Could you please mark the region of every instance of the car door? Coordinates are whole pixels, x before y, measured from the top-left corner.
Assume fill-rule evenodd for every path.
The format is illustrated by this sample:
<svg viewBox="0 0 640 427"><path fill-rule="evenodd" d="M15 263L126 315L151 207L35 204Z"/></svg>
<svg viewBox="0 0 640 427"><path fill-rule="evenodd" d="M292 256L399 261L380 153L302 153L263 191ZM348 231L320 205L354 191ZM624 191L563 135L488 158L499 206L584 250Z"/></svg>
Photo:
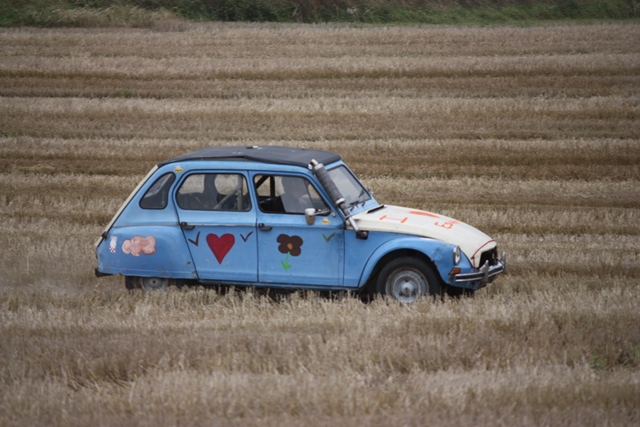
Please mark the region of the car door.
<svg viewBox="0 0 640 427"><path fill-rule="evenodd" d="M246 175L235 172L195 172L186 176L182 181L176 193L176 206L181 227L192 257L199 280L205 281L236 282L256 282L258 277L257 258L256 215L248 191Z"/></svg>
<svg viewBox="0 0 640 427"><path fill-rule="evenodd" d="M263 283L329 287L342 285L344 266L344 227L342 219L331 210L310 181L306 177L289 175L263 174L257 173L252 177L258 201L257 213L258 269L259 281ZM314 208L318 214L313 224L307 224L304 212L304 208ZM287 189L287 185L292 192L295 187L304 191L295 198Z"/></svg>

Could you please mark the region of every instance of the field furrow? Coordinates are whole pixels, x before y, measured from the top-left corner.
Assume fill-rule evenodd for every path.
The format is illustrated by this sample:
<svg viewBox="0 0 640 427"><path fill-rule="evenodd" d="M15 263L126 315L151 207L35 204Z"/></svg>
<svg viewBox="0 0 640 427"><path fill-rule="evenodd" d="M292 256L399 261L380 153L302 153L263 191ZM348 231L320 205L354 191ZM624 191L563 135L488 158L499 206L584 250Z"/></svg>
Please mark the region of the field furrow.
<svg viewBox="0 0 640 427"><path fill-rule="evenodd" d="M184 24L179 32L132 29L0 29L0 346L0 425L318 425L492 425L632 426L640 424L640 101L640 25L612 24L483 27L243 24ZM297 292L289 295L193 288L158 293L126 292L122 277L95 278L94 242L131 191L157 162L210 145L280 145L337 151L381 202L435 212L469 223L488 233L508 255L509 273L470 297L420 301L408 307L380 298L366 304L347 295Z"/></svg>

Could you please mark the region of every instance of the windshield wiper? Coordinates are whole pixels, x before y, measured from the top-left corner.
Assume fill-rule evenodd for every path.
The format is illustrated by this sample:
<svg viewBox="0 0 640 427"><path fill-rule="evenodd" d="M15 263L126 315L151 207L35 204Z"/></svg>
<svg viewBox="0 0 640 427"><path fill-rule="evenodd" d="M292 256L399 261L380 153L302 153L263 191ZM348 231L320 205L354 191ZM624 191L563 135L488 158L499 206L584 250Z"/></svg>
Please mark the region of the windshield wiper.
<svg viewBox="0 0 640 427"><path fill-rule="evenodd" d="M368 199L361 200L362 197L368 194L365 188L364 190L364 187L354 201L349 204L351 211L355 206L356 208L360 203L363 207Z"/></svg>
<svg viewBox="0 0 640 427"><path fill-rule="evenodd" d="M385 205L383 204L381 205L379 205L367 211L367 213L371 213L379 210L385 208Z"/></svg>

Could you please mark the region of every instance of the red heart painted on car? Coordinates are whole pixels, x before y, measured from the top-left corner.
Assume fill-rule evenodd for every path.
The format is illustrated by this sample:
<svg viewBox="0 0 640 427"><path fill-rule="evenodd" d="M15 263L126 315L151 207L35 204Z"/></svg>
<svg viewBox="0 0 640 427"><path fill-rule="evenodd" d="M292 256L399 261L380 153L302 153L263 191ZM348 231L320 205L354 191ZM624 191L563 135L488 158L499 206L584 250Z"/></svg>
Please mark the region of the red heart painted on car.
<svg viewBox="0 0 640 427"><path fill-rule="evenodd" d="M207 243L217 260L220 265L223 260L228 253L235 244L235 237L231 234L225 234L219 237L215 234L208 234L206 238Z"/></svg>

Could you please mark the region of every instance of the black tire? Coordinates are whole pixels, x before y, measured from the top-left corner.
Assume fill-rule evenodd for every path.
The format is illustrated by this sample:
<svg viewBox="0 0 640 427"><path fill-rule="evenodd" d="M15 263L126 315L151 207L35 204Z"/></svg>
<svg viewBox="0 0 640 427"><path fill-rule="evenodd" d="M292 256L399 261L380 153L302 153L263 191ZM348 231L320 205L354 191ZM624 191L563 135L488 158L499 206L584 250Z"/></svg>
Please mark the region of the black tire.
<svg viewBox="0 0 640 427"><path fill-rule="evenodd" d="M141 289L148 291L161 291L165 290L170 286L175 284L174 279L167 278L147 277L125 276L125 286L128 290Z"/></svg>
<svg viewBox="0 0 640 427"><path fill-rule="evenodd" d="M387 295L403 303L412 303L424 296L442 297L443 288L440 279L429 264L416 258L396 258L385 265L380 272L377 281L377 292L383 295Z"/></svg>
<svg viewBox="0 0 640 427"><path fill-rule="evenodd" d="M136 289L134 281L135 278L131 276L125 276L125 286L127 290L131 291L135 289Z"/></svg>

